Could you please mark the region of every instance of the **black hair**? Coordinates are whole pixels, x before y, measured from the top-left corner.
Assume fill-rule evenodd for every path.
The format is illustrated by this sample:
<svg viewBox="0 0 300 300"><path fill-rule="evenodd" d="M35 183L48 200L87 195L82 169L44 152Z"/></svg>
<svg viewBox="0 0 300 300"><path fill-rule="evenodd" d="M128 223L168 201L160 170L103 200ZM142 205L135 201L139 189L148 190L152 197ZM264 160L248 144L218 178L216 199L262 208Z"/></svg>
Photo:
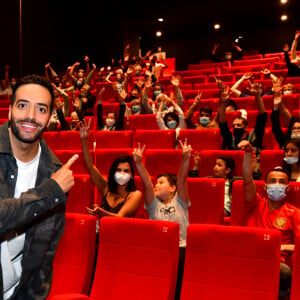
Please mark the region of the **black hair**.
<svg viewBox="0 0 300 300"><path fill-rule="evenodd" d="M297 147L299 151L298 160L298 166L300 163L300 139L293 139L289 140L285 143L284 148L284 153L286 149L286 146L290 143ZM291 173L292 171L291 169L291 165L286 163L284 160L284 164L283 168L287 173L290 180ZM284 156L285 158L285 153Z"/></svg>
<svg viewBox="0 0 300 300"><path fill-rule="evenodd" d="M53 88L50 81L44 77L37 75L33 75L35 74L31 75L28 75L18 80L13 88L11 102L11 106L13 106L15 102L16 98L16 92L18 88L24 85L29 84L36 84L41 86L47 89L49 92L51 96L51 101L49 109L50 110L50 114L52 113L54 105L54 100L55 98Z"/></svg>
<svg viewBox="0 0 300 300"><path fill-rule="evenodd" d="M170 185L173 186L175 185L177 190L177 176L175 174L169 173L164 173L160 174L155 178L158 179L161 177L166 177Z"/></svg>
<svg viewBox="0 0 300 300"><path fill-rule="evenodd" d="M169 116L173 118L172 119L176 120L177 124L179 124L179 118L177 114L173 112L168 112L170 113L165 114L164 118L164 122L167 127L167 121Z"/></svg>
<svg viewBox="0 0 300 300"><path fill-rule="evenodd" d="M107 112L106 116L107 118L108 114L114 114L116 122L117 120L117 116L116 112L110 111L112 112Z"/></svg>
<svg viewBox="0 0 300 300"><path fill-rule="evenodd" d="M212 108L208 106L203 106L205 107L200 108L200 114L203 112L210 114L211 117L212 113Z"/></svg>
<svg viewBox="0 0 300 300"><path fill-rule="evenodd" d="M265 182L266 182L268 177L271 172L280 172L286 174L288 178L288 182L289 180L289 175L285 169L281 167L276 167L272 169L268 171L268 172L265 177Z"/></svg>
<svg viewBox="0 0 300 300"><path fill-rule="evenodd" d="M216 159L220 159L224 161L225 163L225 167L230 169L231 171L229 172L227 176L230 177L232 177L232 174L235 168L235 162L233 158L229 156L220 156Z"/></svg>
<svg viewBox="0 0 300 300"><path fill-rule="evenodd" d="M162 94L164 92L164 88L162 84L160 83L155 83L153 86L153 91L155 87L158 86L161 88Z"/></svg>
<svg viewBox="0 0 300 300"><path fill-rule="evenodd" d="M121 163L129 163L131 171L131 177L127 184L126 189L127 191L131 192L137 190L134 180L134 172L133 159L131 156L127 155L123 155L115 159L112 164L109 171L108 176L108 187L110 192L117 194L118 183L115 181L114 176L118 166Z"/></svg>
<svg viewBox="0 0 300 300"><path fill-rule="evenodd" d="M293 127L296 122L299 123L300 123L300 118L298 117L292 117L292 118L288 126L287 132L286 135L287 140L290 140L291 138L292 127Z"/></svg>
<svg viewBox="0 0 300 300"><path fill-rule="evenodd" d="M226 107L231 106L235 107L234 108L234 110L238 110L238 107L235 101L231 99L230 98L226 104Z"/></svg>

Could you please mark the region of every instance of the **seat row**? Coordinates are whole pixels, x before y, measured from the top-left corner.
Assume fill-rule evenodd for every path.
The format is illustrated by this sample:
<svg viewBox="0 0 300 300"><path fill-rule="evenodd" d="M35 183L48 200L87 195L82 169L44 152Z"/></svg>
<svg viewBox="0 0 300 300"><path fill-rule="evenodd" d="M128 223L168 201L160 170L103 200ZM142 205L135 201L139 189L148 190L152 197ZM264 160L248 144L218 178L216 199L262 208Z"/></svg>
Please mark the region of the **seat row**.
<svg viewBox="0 0 300 300"><path fill-rule="evenodd" d="M119 299L168 300L174 299L179 257L179 227L177 223L168 221L105 217L100 220L99 237L99 248L95 251L95 218L87 215L73 214L66 214L66 228L58 247L54 263L53 283L48 299L54 300L79 299L115 300ZM280 234L279 230L205 224L191 224L187 230L187 240L181 296L180 300L253 299L262 300L277 299L279 284ZM297 236L296 241L294 267L291 294L291 300L299 299L300 263L300 236ZM97 251L95 274L92 282L92 272ZM92 289L89 294L89 285Z"/></svg>

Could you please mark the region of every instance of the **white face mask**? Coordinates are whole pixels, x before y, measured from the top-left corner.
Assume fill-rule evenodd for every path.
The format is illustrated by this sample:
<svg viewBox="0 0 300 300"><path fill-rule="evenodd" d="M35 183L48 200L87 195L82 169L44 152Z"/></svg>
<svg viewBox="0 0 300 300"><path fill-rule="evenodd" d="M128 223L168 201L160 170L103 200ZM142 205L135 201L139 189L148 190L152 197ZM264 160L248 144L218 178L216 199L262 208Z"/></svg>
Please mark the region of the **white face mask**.
<svg viewBox="0 0 300 300"><path fill-rule="evenodd" d="M298 163L299 158L297 157L284 157L284 161L288 164L293 164Z"/></svg>
<svg viewBox="0 0 300 300"><path fill-rule="evenodd" d="M291 135L291 139L299 139L300 137L300 132L292 132Z"/></svg>
<svg viewBox="0 0 300 300"><path fill-rule="evenodd" d="M290 90L287 90L283 91L283 94L286 95L291 95L292 93L292 91Z"/></svg>
<svg viewBox="0 0 300 300"><path fill-rule="evenodd" d="M128 183L129 179L130 181L131 176L130 174L122 172L117 172L114 174L114 178L116 182L120 185L124 185L124 184Z"/></svg>
<svg viewBox="0 0 300 300"><path fill-rule="evenodd" d="M269 199L273 201L281 201L286 195L286 191L287 185L281 184L268 184L267 187L267 194Z"/></svg>
<svg viewBox="0 0 300 300"><path fill-rule="evenodd" d="M114 126L115 122L115 120L113 119L107 118L106 120L106 124L109 128L110 127Z"/></svg>

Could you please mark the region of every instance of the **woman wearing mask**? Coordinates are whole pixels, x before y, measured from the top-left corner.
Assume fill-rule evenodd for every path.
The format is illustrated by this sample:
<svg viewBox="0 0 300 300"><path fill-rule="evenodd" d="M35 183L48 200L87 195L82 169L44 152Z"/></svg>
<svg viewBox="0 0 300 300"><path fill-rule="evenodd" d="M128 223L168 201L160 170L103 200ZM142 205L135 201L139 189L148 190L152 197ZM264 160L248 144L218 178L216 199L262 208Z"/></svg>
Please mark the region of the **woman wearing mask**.
<svg viewBox="0 0 300 300"><path fill-rule="evenodd" d="M93 208L87 208L88 213L95 215L103 216L126 217L133 217L138 210L141 202L142 196L141 192L136 188L134 180L134 175L133 160L131 156L121 156L113 161L109 171L108 178L107 180L95 166L88 146L87 140L89 132L89 126L85 121L80 123L80 135L84 160L85 165L88 171L92 181L98 189L102 197L102 201L100 207L98 204L94 204Z"/></svg>
<svg viewBox="0 0 300 300"><path fill-rule="evenodd" d="M124 116L126 108L126 104L122 102L120 102L119 118L115 112L109 112L106 114L105 125L104 123L103 116L102 95L105 90L104 86L99 92L98 96L97 113L98 126L99 130L108 131L114 131L123 130L124 122Z"/></svg>
<svg viewBox="0 0 300 300"><path fill-rule="evenodd" d="M284 159L283 157L284 163L284 168L287 172L289 176L289 180L291 181L295 181L300 182L300 163L299 159L300 155L300 139L292 139L285 145L284 150Z"/></svg>

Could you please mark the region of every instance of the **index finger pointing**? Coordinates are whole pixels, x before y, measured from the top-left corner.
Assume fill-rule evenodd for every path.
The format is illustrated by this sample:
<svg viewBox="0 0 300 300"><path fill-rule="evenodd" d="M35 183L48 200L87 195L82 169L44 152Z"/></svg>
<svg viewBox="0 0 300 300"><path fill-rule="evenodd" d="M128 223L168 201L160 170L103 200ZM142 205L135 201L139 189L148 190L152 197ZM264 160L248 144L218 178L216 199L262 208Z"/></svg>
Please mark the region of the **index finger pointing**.
<svg viewBox="0 0 300 300"><path fill-rule="evenodd" d="M79 157L79 156L80 155L76 154L72 156L67 162L64 166L67 166L65 167L70 168L73 164Z"/></svg>

